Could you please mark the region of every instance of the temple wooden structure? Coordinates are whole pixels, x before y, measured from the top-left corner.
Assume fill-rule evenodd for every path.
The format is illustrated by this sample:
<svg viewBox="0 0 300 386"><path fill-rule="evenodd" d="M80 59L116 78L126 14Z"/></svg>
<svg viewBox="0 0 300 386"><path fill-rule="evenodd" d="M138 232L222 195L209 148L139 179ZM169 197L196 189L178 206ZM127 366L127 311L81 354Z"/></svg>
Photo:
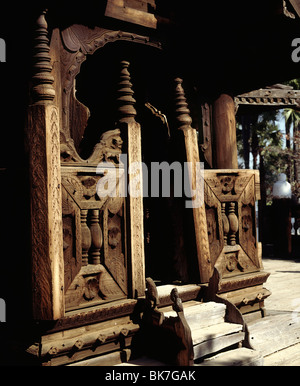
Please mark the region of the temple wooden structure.
<svg viewBox="0 0 300 386"><path fill-rule="evenodd" d="M246 92L294 77L298 70L289 55L290 39L299 24L293 1L256 1L246 6L249 15L238 1L220 2L217 7L206 4L197 13L193 1L125 0L109 0L84 4L40 4L29 9L28 26L33 30L24 34L32 46L31 52L26 44L23 57L26 65L17 77L24 76L31 62L27 87L19 102L26 106L25 144L8 133L6 143L15 143L16 158L9 163L10 145L3 149L1 179L4 186L10 186L12 204L4 208L5 229L18 228L18 241L11 259L4 259L3 270L5 277L14 277L14 284L3 280L0 296L7 302L7 323L1 328L5 336L1 352L3 361L49 365L125 363L138 355L157 355L160 340L168 348L159 359L167 363L186 365L199 364L210 355L236 345L241 359L251 349L245 320L249 317L263 317L264 299L271 294L265 286L269 274L263 270L260 245L256 233L255 202L260 199L259 172L238 169L235 116L238 103L259 103L260 98L273 98L270 103L282 103L268 90L244 96ZM142 194L142 162L149 167L153 163L189 163L189 186L191 191L203 191L201 204L185 208L186 197L176 197L173 185L169 197L145 197L141 194L121 195L125 175L126 187L140 178L138 189ZM282 51L280 71L267 65L274 61L274 44ZM110 169L116 172L116 195L107 194ZM258 31L252 40L238 29L254 23ZM211 351L201 329L209 329L215 339L215 348ZM267 33L261 43L259 31L265 28L272 29L271 38ZM205 168L199 179L196 168L201 160ZM249 59L248 49L256 45L257 54ZM260 364L260 359L246 357L248 362ZM288 96L292 105L299 98L293 94ZM5 256L12 255L11 246L5 249ZM216 32L219 45L212 45ZM213 21L211 25L203 22L207 18ZM10 106L6 97L3 106ZM229 38L234 30L234 39Z"/></svg>

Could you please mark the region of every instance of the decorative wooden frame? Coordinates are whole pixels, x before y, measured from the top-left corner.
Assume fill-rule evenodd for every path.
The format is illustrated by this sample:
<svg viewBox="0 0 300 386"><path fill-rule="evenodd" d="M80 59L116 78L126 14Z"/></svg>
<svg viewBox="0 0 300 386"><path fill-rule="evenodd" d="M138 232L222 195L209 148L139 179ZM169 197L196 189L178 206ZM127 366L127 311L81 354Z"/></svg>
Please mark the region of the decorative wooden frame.
<svg viewBox="0 0 300 386"><path fill-rule="evenodd" d="M191 127L192 121L184 93L181 79L176 79L176 108L178 127L184 134L186 157L191 166L190 174L192 191L201 189L201 180L203 184L203 202L193 208L194 222L200 278L201 283L207 283L213 274L214 266L218 269L225 280L222 285L222 292L229 290L247 287L247 285L262 284L269 275L263 272L259 273L262 268L261 253L260 246L257 240L256 229L255 201L260 200L260 183L258 171L233 169L206 170L200 178L196 179L196 169L199 158L196 130ZM240 280L226 280L228 278L241 275L243 273L250 273Z"/></svg>
<svg viewBox="0 0 300 386"><path fill-rule="evenodd" d="M93 296L93 287L100 276L104 274L103 268L98 263L98 257L101 246L93 235L101 235L99 224L99 204L83 204L79 194L89 192L88 185L84 186L84 181L78 179L77 171L84 172L83 168L87 167L92 174L89 178L95 185L101 176L94 176L97 164L102 161L112 162L120 153L114 142L119 140L121 132L126 139L128 158L128 168L132 163L141 161L141 126L134 120L136 115L127 62L122 63L119 91L118 125L115 129L105 133L89 160L83 160L77 153L69 130L68 113L68 105L75 78L87 54L91 54L107 43L122 40L146 44L161 49L160 42L153 42L147 37L121 31L113 31L96 27L92 30L84 26L74 25L59 33L58 29L53 31L49 47L48 28L44 11L37 21L35 57L32 94L32 104L28 109L28 136L31 183L32 270L33 296L33 318L39 320L56 320L66 317L66 298L69 305L67 309L72 309L72 297L79 285L80 279L94 274L94 279L90 279L90 285L87 296ZM130 197L125 209L128 224L127 247L131 257L127 259L129 272L128 281L128 300L144 295L145 287L143 225L143 208L142 197ZM89 239L95 253L95 267L87 268L83 266L80 272L74 272L73 293L65 296L72 289L65 286L64 271L63 214L70 215L80 232L76 233L75 259L78 264L85 247L86 241ZM86 218L88 214L95 217L90 226L86 227ZM107 224L107 214L103 213L103 224ZM73 194L69 188L78 187L77 193ZM104 243L108 240L108 232L104 233Z"/></svg>

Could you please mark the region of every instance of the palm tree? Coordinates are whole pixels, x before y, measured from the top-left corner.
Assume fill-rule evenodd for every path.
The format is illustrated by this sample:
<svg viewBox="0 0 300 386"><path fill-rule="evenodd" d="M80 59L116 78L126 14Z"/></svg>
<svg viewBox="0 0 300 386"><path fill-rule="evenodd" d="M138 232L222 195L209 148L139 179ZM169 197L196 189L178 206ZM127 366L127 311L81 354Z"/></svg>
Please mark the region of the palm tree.
<svg viewBox="0 0 300 386"><path fill-rule="evenodd" d="M288 158L289 156L288 162L287 175L289 182L293 182L298 180L298 175L299 163L297 155L298 145L296 138L298 137L300 118L300 112L294 109L290 108L283 109L283 116L285 120L286 134L286 147L288 151ZM293 142L293 149L291 149L291 138Z"/></svg>
<svg viewBox="0 0 300 386"><path fill-rule="evenodd" d="M239 156L244 159L245 168L249 168L249 153L251 152L253 159L253 169L260 169L261 175L261 181L262 201L266 202L265 189L265 185L272 185L273 180L278 172L285 172L283 158L285 155L282 148L282 135L277 123L279 116L279 112L273 110L262 113L258 115L244 116L239 117L239 121L242 126L242 130L238 130L238 142Z"/></svg>
<svg viewBox="0 0 300 386"><path fill-rule="evenodd" d="M300 128L299 130L300 122L300 112L297 110L289 108L284 110L283 115L285 119L286 129L286 144L288 151L290 155L288 173L287 173L291 183L295 186L296 190L296 194L299 195L299 192L297 192L297 184L299 187L300 181ZM290 86L299 91L300 87L300 78L299 78L288 81L284 83ZM293 142L293 149L291 149L291 138ZM293 172L291 171L293 166Z"/></svg>

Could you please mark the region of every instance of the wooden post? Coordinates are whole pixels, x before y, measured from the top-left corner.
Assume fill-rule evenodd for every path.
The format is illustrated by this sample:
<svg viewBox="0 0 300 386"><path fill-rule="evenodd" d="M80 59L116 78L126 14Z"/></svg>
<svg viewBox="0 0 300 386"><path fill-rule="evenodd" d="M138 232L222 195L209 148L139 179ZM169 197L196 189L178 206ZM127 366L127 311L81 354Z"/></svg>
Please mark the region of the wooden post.
<svg viewBox="0 0 300 386"><path fill-rule="evenodd" d="M60 163L59 120L58 108L53 104L55 93L53 86L54 79L51 74L50 54L49 41L47 37L47 25L44 12L37 20L34 73L32 80L33 84L32 94L34 103L28 108L28 135L29 165L31 196L31 219L32 265L33 305L33 315L35 319L46 320L56 320L64 315L64 271L63 248L62 209Z"/></svg>
<svg viewBox="0 0 300 386"><path fill-rule="evenodd" d="M221 94L214 103L213 108L213 137L215 154L213 158L214 168L221 169L237 169L238 167L236 132L235 106L233 98L227 94Z"/></svg>
<svg viewBox="0 0 300 386"><path fill-rule="evenodd" d="M143 208L142 158L141 155L141 125L135 121L136 111L134 106L135 102L133 95L132 85L130 81L130 74L128 70L129 62L121 61L121 73L118 94L118 127L122 128L127 134L128 170L128 186L132 187L136 177L139 181L139 187L135 183L136 193L128 192L129 232L129 240L131 276L131 296L135 297L144 296L146 286L145 279L144 237ZM131 166L137 166L135 170L131 170Z"/></svg>
<svg viewBox="0 0 300 386"><path fill-rule="evenodd" d="M175 90L176 114L178 129L182 131L184 135L186 154L187 162L191 165L190 178L191 191L199 190L199 181L197 181L196 174L197 163L200 163L197 135L196 130L191 125L192 121L182 85L182 79L178 78L175 81L176 86ZM208 236L207 231L206 214L204 200L204 191L202 195L203 202L199 205L195 205L193 208L193 213L197 250L198 262L200 274L200 279L203 284L209 281L212 271L210 257Z"/></svg>

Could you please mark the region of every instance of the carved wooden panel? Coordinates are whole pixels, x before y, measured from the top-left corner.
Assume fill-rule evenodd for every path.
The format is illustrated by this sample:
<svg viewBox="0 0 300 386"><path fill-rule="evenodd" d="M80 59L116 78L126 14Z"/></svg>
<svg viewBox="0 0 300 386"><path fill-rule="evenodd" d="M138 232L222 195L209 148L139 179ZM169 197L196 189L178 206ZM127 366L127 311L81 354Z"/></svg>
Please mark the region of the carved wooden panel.
<svg viewBox="0 0 300 386"><path fill-rule="evenodd" d="M257 171L245 170L205 170L205 179L204 192L210 253L211 261L212 266L216 266L224 277L235 275L245 272L251 272L258 271L261 267L261 265L256 234L255 202L259 197L259 175Z"/></svg>
<svg viewBox="0 0 300 386"><path fill-rule="evenodd" d="M108 193L104 195L99 193L101 179L105 177L105 170L101 171L95 167L86 167L78 163L71 167L62 166L63 206L63 220L65 279L65 300L66 310L85 307L126 297L128 293L127 272L127 254L125 248L125 197L110 197ZM122 140L120 136L120 130L117 129L104 133L95 148L94 156L117 170L122 168L118 163L121 150Z"/></svg>
<svg viewBox="0 0 300 386"><path fill-rule="evenodd" d="M66 103L66 109L62 109L74 117L70 120L64 120L61 129L60 143L63 196L64 254L65 268L65 303L66 311L92 306L132 296L138 296L144 293L143 212L141 197L124 197L120 192L120 176L125 173L126 166L130 167L132 162L137 162L141 159L140 126L134 119L135 111L128 68L129 62L121 62L121 68L119 88L116 98L118 105L118 114L115 118L119 122L113 130L105 131L94 144L93 150L87 159L82 159L74 144L83 133L88 118L87 107L79 103L73 95L70 99L63 98L62 103ZM91 32L84 27L77 26L65 32L64 37L70 46L70 37L73 36L73 43L77 42L81 48ZM120 153L128 153L128 165L124 165L120 161ZM115 179L111 185L107 182L108 169L114 172ZM89 37L102 36L98 29ZM83 39L75 39L74 31ZM116 188L116 194L109 190ZM78 126L74 132L74 125ZM127 221L126 212L129 218Z"/></svg>

